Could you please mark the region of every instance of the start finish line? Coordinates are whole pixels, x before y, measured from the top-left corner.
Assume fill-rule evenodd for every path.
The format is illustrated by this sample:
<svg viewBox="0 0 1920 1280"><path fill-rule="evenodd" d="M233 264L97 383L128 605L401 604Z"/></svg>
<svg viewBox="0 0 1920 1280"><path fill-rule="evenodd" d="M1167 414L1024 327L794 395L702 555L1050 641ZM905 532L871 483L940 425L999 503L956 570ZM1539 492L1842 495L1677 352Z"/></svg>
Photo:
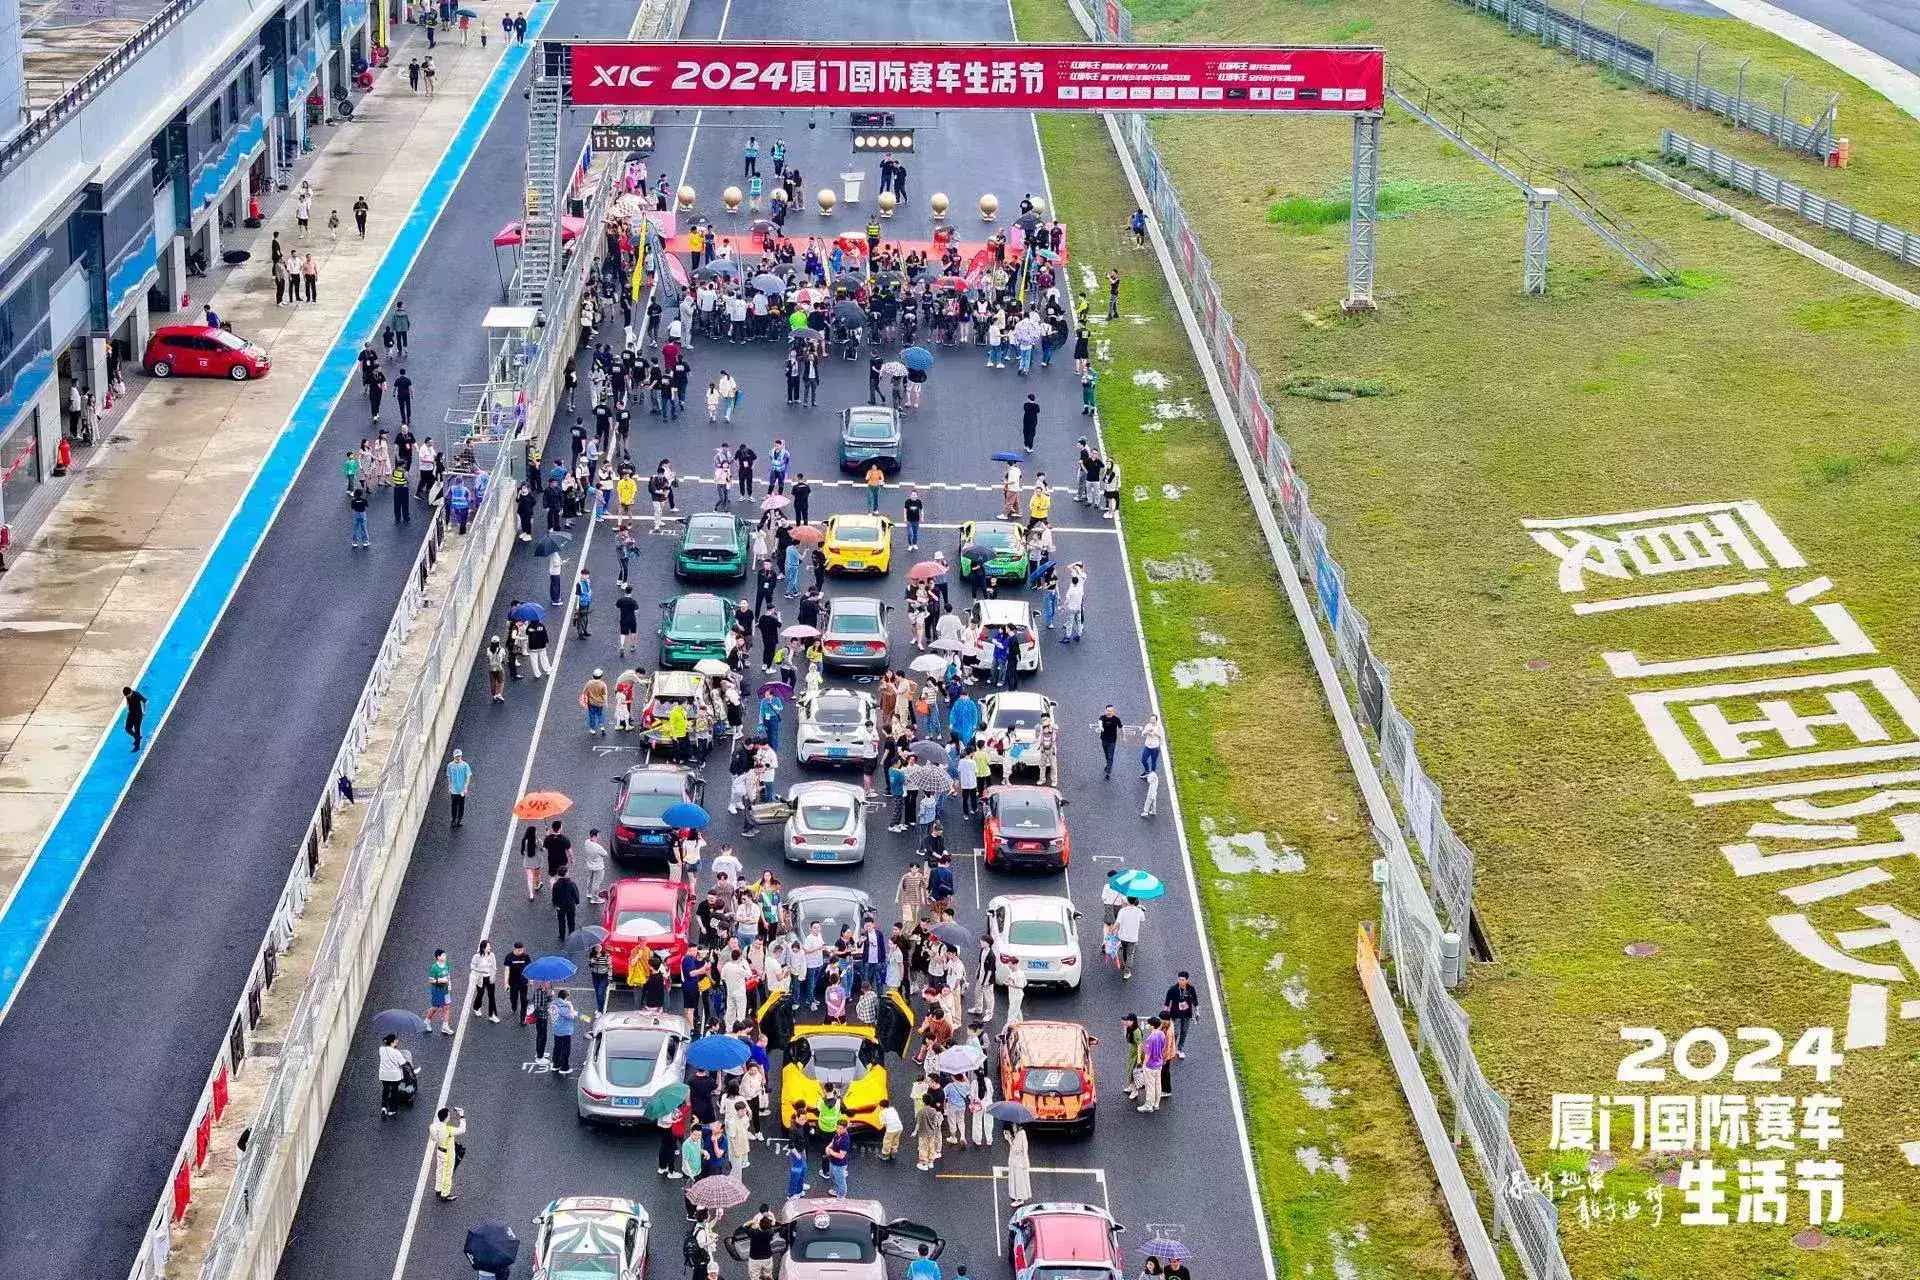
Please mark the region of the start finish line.
<svg viewBox="0 0 1920 1280"><path fill-rule="evenodd" d="M744 42L576 42L572 44L571 103L579 107L933 110L1112 110L1354 113L1380 111L1384 96L1384 52L1370 47L1166 46L1063 44L819 44Z"/></svg>

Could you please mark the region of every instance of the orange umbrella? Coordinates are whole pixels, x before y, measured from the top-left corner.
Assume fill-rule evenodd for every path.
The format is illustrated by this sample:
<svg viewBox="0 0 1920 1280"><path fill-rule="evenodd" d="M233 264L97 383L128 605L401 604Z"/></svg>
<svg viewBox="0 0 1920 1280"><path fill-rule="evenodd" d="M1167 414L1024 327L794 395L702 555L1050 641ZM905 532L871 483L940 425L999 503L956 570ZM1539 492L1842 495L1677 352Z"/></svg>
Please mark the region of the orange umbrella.
<svg viewBox="0 0 1920 1280"><path fill-rule="evenodd" d="M560 815L572 807L573 801L562 793L551 791L539 791L526 794L515 804L514 813L517 818L529 820L544 820Z"/></svg>
<svg viewBox="0 0 1920 1280"><path fill-rule="evenodd" d="M795 542L806 543L818 543L824 540L824 532L818 528L810 525L798 525L790 532L790 536Z"/></svg>

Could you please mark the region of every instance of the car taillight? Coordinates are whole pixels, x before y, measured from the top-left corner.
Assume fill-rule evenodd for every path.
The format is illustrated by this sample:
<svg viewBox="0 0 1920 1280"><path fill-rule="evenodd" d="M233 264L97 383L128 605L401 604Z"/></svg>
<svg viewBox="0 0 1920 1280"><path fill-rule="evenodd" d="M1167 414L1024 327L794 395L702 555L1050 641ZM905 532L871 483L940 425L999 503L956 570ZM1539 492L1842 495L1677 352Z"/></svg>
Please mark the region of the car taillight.
<svg viewBox="0 0 1920 1280"><path fill-rule="evenodd" d="M824 651L833 652L838 652L845 646L841 640L822 640L822 647Z"/></svg>
<svg viewBox="0 0 1920 1280"><path fill-rule="evenodd" d="M1023 1093L1027 1092L1026 1081L1027 1069L1021 1068L1016 1071L1015 1076L1014 1090L1019 1093Z"/></svg>
<svg viewBox="0 0 1920 1280"><path fill-rule="evenodd" d="M1072 955L1068 955L1061 960L1064 966L1076 966L1079 962L1079 957Z"/></svg>
<svg viewBox="0 0 1920 1280"><path fill-rule="evenodd" d="M1091 1105L1094 1100L1094 1095L1090 1082L1084 1083L1079 1095L1079 1100L1083 1106Z"/></svg>
<svg viewBox="0 0 1920 1280"><path fill-rule="evenodd" d="M610 1095L605 1093L595 1091L582 1085L580 1089L581 1093L591 1100L598 1102L605 1102Z"/></svg>
<svg viewBox="0 0 1920 1280"><path fill-rule="evenodd" d="M1002 954L999 958L1000 963L1004 965L1011 965L1017 962L1017 956Z"/></svg>
<svg viewBox="0 0 1920 1280"><path fill-rule="evenodd" d="M850 848L855 846L856 840L851 837L843 839L843 846Z"/></svg>
<svg viewBox="0 0 1920 1280"><path fill-rule="evenodd" d="M1036 633L1032 628L1028 628L1025 633L1024 643L1029 645L1037 643L1037 637Z"/></svg>
<svg viewBox="0 0 1920 1280"><path fill-rule="evenodd" d="M618 839L629 840L636 838L638 833L635 829L622 825L616 825L615 834Z"/></svg>

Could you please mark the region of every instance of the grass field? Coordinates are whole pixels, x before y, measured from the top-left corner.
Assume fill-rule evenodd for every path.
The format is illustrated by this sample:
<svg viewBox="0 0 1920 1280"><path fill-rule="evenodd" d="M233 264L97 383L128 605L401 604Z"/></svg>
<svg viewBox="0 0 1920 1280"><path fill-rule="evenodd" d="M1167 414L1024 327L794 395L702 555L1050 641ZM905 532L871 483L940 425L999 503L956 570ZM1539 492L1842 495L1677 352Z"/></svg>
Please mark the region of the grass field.
<svg viewBox="0 0 1920 1280"><path fill-rule="evenodd" d="M1453 1247L1410 1117L1387 1065L1353 971L1354 928L1378 913L1367 871L1374 853L1336 737L1269 561L1258 553L1250 506L1207 401L1204 384L1151 259L1123 244L1122 227L1133 202L1097 117L1045 117L1040 127L1055 197L1082 261L1119 266L1125 277L1123 322L1098 329L1094 346L1104 437L1122 464L1129 555L1208 921L1234 1028L1235 1049L1278 1272L1283 1277L1390 1277L1429 1280L1458 1276ZM1023 39L1077 39L1066 11L1047 0L1015 4ZM1272 786L1271 766L1281 757L1296 763L1286 788ZM1228 683L1195 682L1190 663Z"/></svg>
<svg viewBox="0 0 1920 1280"><path fill-rule="evenodd" d="M1812 1074L1789 1066L1784 1083L1614 1085L1623 1025L1654 1025L1671 1039L1694 1027L1775 1027L1790 1047L1807 1026L1846 1026L1850 979L1816 967L1773 936L1768 917L1803 909L1826 934L1867 925L1854 906L1914 904L1899 861L1882 887L1797 909L1775 894L1822 873L1734 878L1719 846L1743 840L1749 823L1786 821L1765 803L1695 808L1628 701L1628 693L1920 661L1914 533L1920 318L1663 192L1610 162L1652 148L1664 123L1892 220L1920 224L1920 128L1853 85L1841 117L1859 158L1851 171L1822 170L1523 39L1448 0L1158 0L1134 11L1141 39L1365 40L1461 97L1540 157L1575 167L1688 268L1680 283L1655 287L1572 220L1556 217L1548 297L1519 293L1523 210L1502 182L1405 113L1387 115L1383 175L1398 202L1379 228L1378 314L1341 318L1346 229L1337 212L1350 154L1345 122L1161 119L1154 129L1267 387L1302 374L1385 384L1391 394L1330 401L1282 395L1274 407L1406 713L1456 829L1479 854L1478 904L1497 952L1466 992L1480 1058L1513 1110L1513 1128L1532 1170L1547 1168L1551 1093L1815 1093ZM1799 1247L1806 1197L1793 1193L1789 1226L1681 1227L1679 1191L1664 1192L1664 1219L1584 1223L1569 1199L1562 1236L1577 1277L1912 1277L1920 1251L1920 1182L1894 1145L1920 1136L1911 1104L1920 1034L1894 1017L1888 1048L1853 1053L1828 1091L1845 1099L1846 1219ZM1732 499L1757 499L1806 558L1807 569L1771 575L1773 594L1577 617L1520 521ZM1663 661L1821 643L1820 627L1779 593L1823 574L1880 655L1636 680L1611 676L1603 650ZM1268 797L1342 788L1331 755L1296 749L1289 735L1277 749L1220 755L1232 777L1181 782L1201 813L1213 794ZM1601 1197L1637 1198L1674 1174L1681 1157L1625 1154ZM1838 79L1779 42L1731 23L1682 19L1777 65ZM1918 275L1855 245L1844 255L1912 288ZM1726 584L1734 574L1678 574L1642 591ZM1860 821L1860 842L1893 841L1887 815ZM1179 634L1155 637L1162 653L1192 651ZM1820 846L1761 838L1768 853ZM1727 708L1736 721L1759 713L1749 698ZM1777 212L1778 224L1841 252ZM1632 942L1656 943L1657 955L1628 957ZM1166 435L1147 446L1172 464ZM1884 946L1858 958L1900 961Z"/></svg>

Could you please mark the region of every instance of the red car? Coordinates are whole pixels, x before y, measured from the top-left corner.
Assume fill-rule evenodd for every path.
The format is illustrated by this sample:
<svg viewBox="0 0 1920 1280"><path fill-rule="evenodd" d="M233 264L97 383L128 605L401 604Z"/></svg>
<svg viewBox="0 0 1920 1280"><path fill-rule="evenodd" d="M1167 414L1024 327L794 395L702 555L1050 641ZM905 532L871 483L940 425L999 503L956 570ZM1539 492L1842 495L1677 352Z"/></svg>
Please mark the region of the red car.
<svg viewBox="0 0 1920 1280"><path fill-rule="evenodd" d="M688 948L693 903L684 883L658 878L628 878L615 882L608 891L600 925L609 932L605 944L611 960L616 981L624 979L630 966L634 948L644 944L652 950L656 962L675 962Z"/></svg>
<svg viewBox="0 0 1920 1280"><path fill-rule="evenodd" d="M1038 786L1008 785L988 788L982 799L984 857L989 868L1036 867L1052 870L1065 870L1071 857L1070 837L1063 809L1066 802L1056 789Z"/></svg>
<svg viewBox="0 0 1920 1280"><path fill-rule="evenodd" d="M270 357L266 350L242 339L227 330L203 325L175 325L158 328L152 333L142 361L144 368L152 377L165 378L177 375L223 377L238 381L265 376L270 371Z"/></svg>
<svg viewBox="0 0 1920 1280"><path fill-rule="evenodd" d="M1118 1237L1123 1228L1104 1210L1088 1204L1065 1202L1041 1202L1026 1204L1012 1214L1008 1224L1010 1254L1014 1276L1019 1280L1123 1280L1124 1268Z"/></svg>

